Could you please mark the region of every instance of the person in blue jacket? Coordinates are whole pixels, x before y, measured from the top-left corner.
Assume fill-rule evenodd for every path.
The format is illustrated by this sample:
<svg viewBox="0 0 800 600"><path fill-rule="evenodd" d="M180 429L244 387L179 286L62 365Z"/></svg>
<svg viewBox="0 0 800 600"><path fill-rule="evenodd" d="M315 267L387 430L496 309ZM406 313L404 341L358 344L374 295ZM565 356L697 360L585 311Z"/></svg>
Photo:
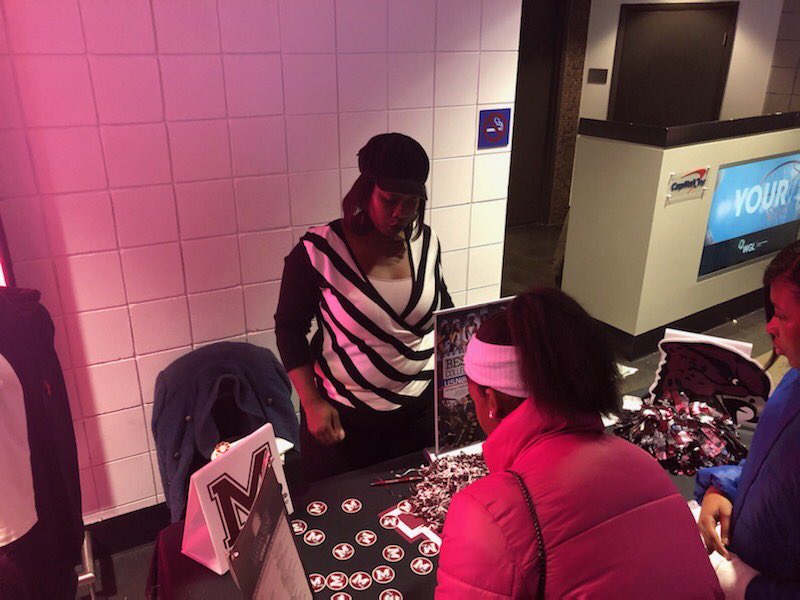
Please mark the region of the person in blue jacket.
<svg viewBox="0 0 800 600"><path fill-rule="evenodd" d="M796 241L782 250L767 267L764 277L767 322L766 329L773 340L774 354L767 368L781 355L786 357L791 368L785 375L765 406L752 441L748 458L737 465L701 469L698 473L695 493L702 506L698 524L709 553L715 550L727 559L717 567L717 574L727 598L800 598L800 370L800 241ZM720 536L715 530L720 524Z"/></svg>

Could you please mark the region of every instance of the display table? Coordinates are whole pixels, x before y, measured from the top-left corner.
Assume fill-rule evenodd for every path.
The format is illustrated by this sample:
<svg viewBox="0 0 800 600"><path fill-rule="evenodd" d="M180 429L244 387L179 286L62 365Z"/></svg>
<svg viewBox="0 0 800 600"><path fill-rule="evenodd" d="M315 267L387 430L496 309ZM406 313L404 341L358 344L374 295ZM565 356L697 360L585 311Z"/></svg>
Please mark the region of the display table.
<svg viewBox="0 0 800 600"><path fill-rule="evenodd" d="M378 598L381 591L395 588L406 598L420 599L433 597L437 556L428 557L432 564L430 571L420 575L411 570L411 561L421 556L419 546L425 537L408 542L397 531L381 527L378 515L410 495L408 483L371 488L370 483L380 478L387 478L410 467L418 467L427 461L421 452L316 482L298 494L292 494L295 511L290 520L301 519L311 529L322 530L326 539L319 545L311 546L303 541L303 534L296 537L297 546L306 572L326 576L337 571L350 575L358 571L371 573L378 566L389 566L394 572L394 579L384 584L373 581L365 591L356 591L349 584L344 590L354 598ZM207 600L239 599L240 595L230 575L219 576L180 552L184 523L180 521L163 529L157 537L147 585L147 598ZM335 545L344 542L351 544L356 552L347 560L336 559L332 552ZM403 558L394 562L385 560L381 554L388 544L403 548ZM372 531L378 538L372 546L364 547L356 542L355 537L362 530ZM363 504L359 512L347 513L342 508L342 502L353 497ZM311 502L322 502L328 507L324 515L310 516L306 509ZM314 596L328 598L335 592L327 588Z"/></svg>
<svg viewBox="0 0 800 600"><path fill-rule="evenodd" d="M407 600L433 598L439 556L429 556L432 566L428 573L420 575L411 570L411 562L421 555L419 547L425 537L408 542L397 531L384 529L379 522L379 515L410 495L410 484L397 484L381 487L371 487L369 483L426 463L426 457L420 452L320 481L293 497L295 512L289 520L301 519L310 529L319 529L325 533L325 540L319 546L309 546L300 535L295 538L306 573L326 576L337 571L350 575L358 571L371 572L378 566L391 566L396 577L385 585L373 581L365 591L356 591L349 585L343 590L354 598L379 598L380 592L389 589L397 589ZM182 521L164 528L157 537L147 587L147 599L192 600L223 600L240 598L239 592L230 575L219 576L193 560L183 555L180 551L184 525ZM692 498L694 477L671 476L683 496L688 500ZM343 542L351 544L355 551L353 557L344 561L334 558L332 551L335 545ZM356 533L367 529L377 534L377 541L369 547L364 547L355 542ZM403 548L403 558L395 562L384 560L382 553L388 544ZM342 502L354 497L363 504L358 512L349 514L342 510ZM306 508L313 502L323 502L328 509L320 516L310 516ZM327 588L315 594L315 598L329 598L335 593Z"/></svg>

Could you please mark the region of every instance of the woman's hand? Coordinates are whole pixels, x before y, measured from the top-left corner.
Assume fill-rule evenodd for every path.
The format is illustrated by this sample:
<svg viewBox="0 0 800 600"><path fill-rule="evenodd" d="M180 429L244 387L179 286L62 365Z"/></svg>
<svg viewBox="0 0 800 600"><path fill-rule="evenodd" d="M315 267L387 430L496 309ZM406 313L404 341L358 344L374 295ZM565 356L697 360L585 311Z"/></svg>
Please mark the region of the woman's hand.
<svg viewBox="0 0 800 600"><path fill-rule="evenodd" d="M729 538L729 530L733 506L731 502L714 487L710 485L703 498L700 515L698 519L698 526L707 550L710 555L714 550L730 561L730 554L726 548ZM719 522L721 536L717 536L716 529Z"/></svg>
<svg viewBox="0 0 800 600"><path fill-rule="evenodd" d="M344 439L345 433L341 425L338 410L321 397L314 381L313 371L311 365L303 365L293 369L288 372L289 377L299 396L306 418L306 425L310 433L322 444L329 445L336 443Z"/></svg>
<svg viewBox="0 0 800 600"><path fill-rule="evenodd" d="M329 445L336 443L344 439L345 433L341 425L338 411L334 406L322 399L316 401L304 403L306 422L309 432L322 444Z"/></svg>

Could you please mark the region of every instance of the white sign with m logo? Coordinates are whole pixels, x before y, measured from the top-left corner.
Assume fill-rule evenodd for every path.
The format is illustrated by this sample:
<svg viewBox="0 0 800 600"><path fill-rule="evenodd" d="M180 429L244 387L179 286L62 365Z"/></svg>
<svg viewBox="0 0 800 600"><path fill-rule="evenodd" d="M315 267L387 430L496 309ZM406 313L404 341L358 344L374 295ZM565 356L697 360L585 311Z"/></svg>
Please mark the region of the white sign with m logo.
<svg viewBox="0 0 800 600"><path fill-rule="evenodd" d="M246 521L259 491L266 467L272 459L272 466L279 483L288 514L292 514L293 508L278 451L272 424L266 424L250 435L233 444L229 450L191 476L185 525L181 552L221 575L229 570L228 554Z"/></svg>

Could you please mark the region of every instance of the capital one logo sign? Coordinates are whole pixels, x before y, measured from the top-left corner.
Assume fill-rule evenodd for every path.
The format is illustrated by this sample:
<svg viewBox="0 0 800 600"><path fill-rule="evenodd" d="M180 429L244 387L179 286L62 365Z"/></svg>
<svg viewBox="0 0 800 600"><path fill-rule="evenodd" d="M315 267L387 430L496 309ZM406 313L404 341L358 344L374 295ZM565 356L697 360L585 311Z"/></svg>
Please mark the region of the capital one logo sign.
<svg viewBox="0 0 800 600"><path fill-rule="evenodd" d="M679 192L683 190L691 190L705 185L707 177L708 169L706 168L701 168L687 173L679 177L671 184L670 189L673 192Z"/></svg>
<svg viewBox="0 0 800 600"><path fill-rule="evenodd" d="M248 481L243 485L227 473L222 474L208 485L209 494L217 509L225 532L224 545L226 549L230 549L238 536L251 510L259 489L263 477L265 461L269 455L269 447L266 443L251 454L251 462L248 472Z"/></svg>

